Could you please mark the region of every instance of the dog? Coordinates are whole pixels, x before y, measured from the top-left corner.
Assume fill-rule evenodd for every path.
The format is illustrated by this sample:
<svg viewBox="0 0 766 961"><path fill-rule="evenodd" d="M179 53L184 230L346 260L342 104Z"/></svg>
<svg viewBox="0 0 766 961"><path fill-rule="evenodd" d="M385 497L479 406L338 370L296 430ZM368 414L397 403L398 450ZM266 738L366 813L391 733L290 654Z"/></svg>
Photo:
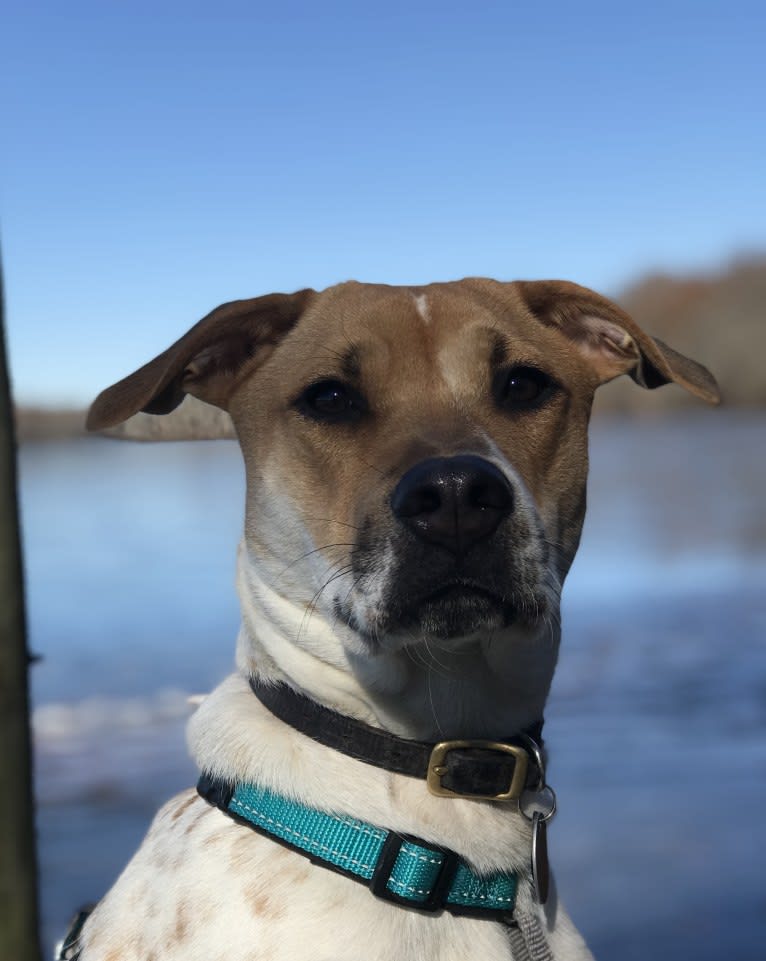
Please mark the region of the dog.
<svg viewBox="0 0 766 961"><path fill-rule="evenodd" d="M674 382L709 403L719 403L717 384L708 370L649 336L611 300L571 282L466 280L415 287L344 283L320 292L308 290L227 303L210 313L164 353L98 396L89 413L89 429L113 428L140 411L167 415L189 395L230 412L243 453L247 477L245 528L237 568L243 622L237 643L237 672L206 697L189 722L189 744L202 776L200 784L167 803L117 882L68 942L61 956L86 961L446 961L579 960L592 957L548 882L544 827L554 805L545 777L540 725L558 654L560 592L578 545L586 505L587 430L594 389L623 373L647 389Z"/></svg>

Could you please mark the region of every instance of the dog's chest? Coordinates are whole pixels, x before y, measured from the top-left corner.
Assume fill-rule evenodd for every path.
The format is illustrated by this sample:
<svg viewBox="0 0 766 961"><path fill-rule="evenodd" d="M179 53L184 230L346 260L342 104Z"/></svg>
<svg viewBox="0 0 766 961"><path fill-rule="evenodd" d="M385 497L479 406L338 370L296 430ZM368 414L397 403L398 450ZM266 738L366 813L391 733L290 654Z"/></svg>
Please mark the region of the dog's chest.
<svg viewBox="0 0 766 961"><path fill-rule="evenodd" d="M404 961L449 961L479 956L487 961L508 961L510 954L507 934L500 923L442 915L433 917L388 904L372 896L364 886L330 871L231 820L188 791L169 802L158 815L141 848L85 927L83 961L144 961L152 956L167 961L215 961L256 961L305 959L309 945L313 961L385 961L395 957Z"/></svg>

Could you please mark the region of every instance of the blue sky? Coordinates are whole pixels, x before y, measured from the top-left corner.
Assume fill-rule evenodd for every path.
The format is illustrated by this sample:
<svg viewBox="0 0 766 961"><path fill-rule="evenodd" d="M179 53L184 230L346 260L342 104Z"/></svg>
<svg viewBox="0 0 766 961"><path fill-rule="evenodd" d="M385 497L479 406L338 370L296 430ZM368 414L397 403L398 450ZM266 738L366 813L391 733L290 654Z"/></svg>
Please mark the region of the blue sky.
<svg viewBox="0 0 766 961"><path fill-rule="evenodd" d="M710 269L739 253L766 249L766 72L763 45L766 10L762 4L729 2L599 3L297 3L72 2L30 3L5 9L0 50L2 129L0 196L9 347L16 394L23 402L86 403L103 387L147 361L220 301L348 279L412 283L477 274L502 278L562 276L612 293L646 270Z"/></svg>

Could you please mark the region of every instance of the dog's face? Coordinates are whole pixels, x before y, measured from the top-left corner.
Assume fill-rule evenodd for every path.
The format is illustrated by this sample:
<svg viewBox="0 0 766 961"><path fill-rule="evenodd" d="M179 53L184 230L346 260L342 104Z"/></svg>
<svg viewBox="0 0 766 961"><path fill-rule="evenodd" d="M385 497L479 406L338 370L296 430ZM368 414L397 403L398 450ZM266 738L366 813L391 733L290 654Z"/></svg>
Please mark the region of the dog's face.
<svg viewBox="0 0 766 961"><path fill-rule="evenodd" d="M312 573L309 600L326 613L343 620L372 644L408 643L413 635L447 640L520 623L533 628L556 607L560 585L575 550L583 517L588 409L596 381L588 366L557 331L547 329L512 302L497 301L458 284L418 291L355 285L341 287L317 298L258 373L241 384L230 405L246 457L249 483L247 538L257 556L272 559L274 572L290 564Z"/></svg>
<svg viewBox="0 0 766 961"><path fill-rule="evenodd" d="M561 585L577 548L585 507L588 419L593 392L599 384L625 371L647 387L675 380L709 401L718 397L709 373L647 336L613 304L590 291L563 282L499 283L483 279L415 288L344 284L318 294L273 295L220 307L159 358L102 395L91 412L92 427L114 424L140 409L166 413L188 392L230 410L245 455L248 485L246 547L275 589L347 626L364 647L394 650L422 639L458 646L480 634L512 628L533 636L556 619Z"/></svg>

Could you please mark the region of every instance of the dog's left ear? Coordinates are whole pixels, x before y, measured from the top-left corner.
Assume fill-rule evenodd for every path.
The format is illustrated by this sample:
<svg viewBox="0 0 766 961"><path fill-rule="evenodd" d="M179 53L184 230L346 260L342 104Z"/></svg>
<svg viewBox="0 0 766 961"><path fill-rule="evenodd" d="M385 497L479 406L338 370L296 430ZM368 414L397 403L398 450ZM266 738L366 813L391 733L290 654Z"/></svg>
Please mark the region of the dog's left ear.
<svg viewBox="0 0 766 961"><path fill-rule="evenodd" d="M291 294L271 294L252 299L226 303L211 312L168 349L132 374L102 392L91 406L86 423L88 430L100 430L116 426L140 411L152 414L167 414L174 410L188 394L226 410L231 396L243 376L264 361L274 348L297 322L315 294L314 290L307 289Z"/></svg>
<svg viewBox="0 0 766 961"><path fill-rule="evenodd" d="M720 393L715 379L705 367L675 351L661 341L646 334L624 311L611 301L591 290L567 281L519 281L514 284L530 311L542 322L560 329L587 358L603 384L625 372L642 386L651 389L673 382L711 404L720 403Z"/></svg>

